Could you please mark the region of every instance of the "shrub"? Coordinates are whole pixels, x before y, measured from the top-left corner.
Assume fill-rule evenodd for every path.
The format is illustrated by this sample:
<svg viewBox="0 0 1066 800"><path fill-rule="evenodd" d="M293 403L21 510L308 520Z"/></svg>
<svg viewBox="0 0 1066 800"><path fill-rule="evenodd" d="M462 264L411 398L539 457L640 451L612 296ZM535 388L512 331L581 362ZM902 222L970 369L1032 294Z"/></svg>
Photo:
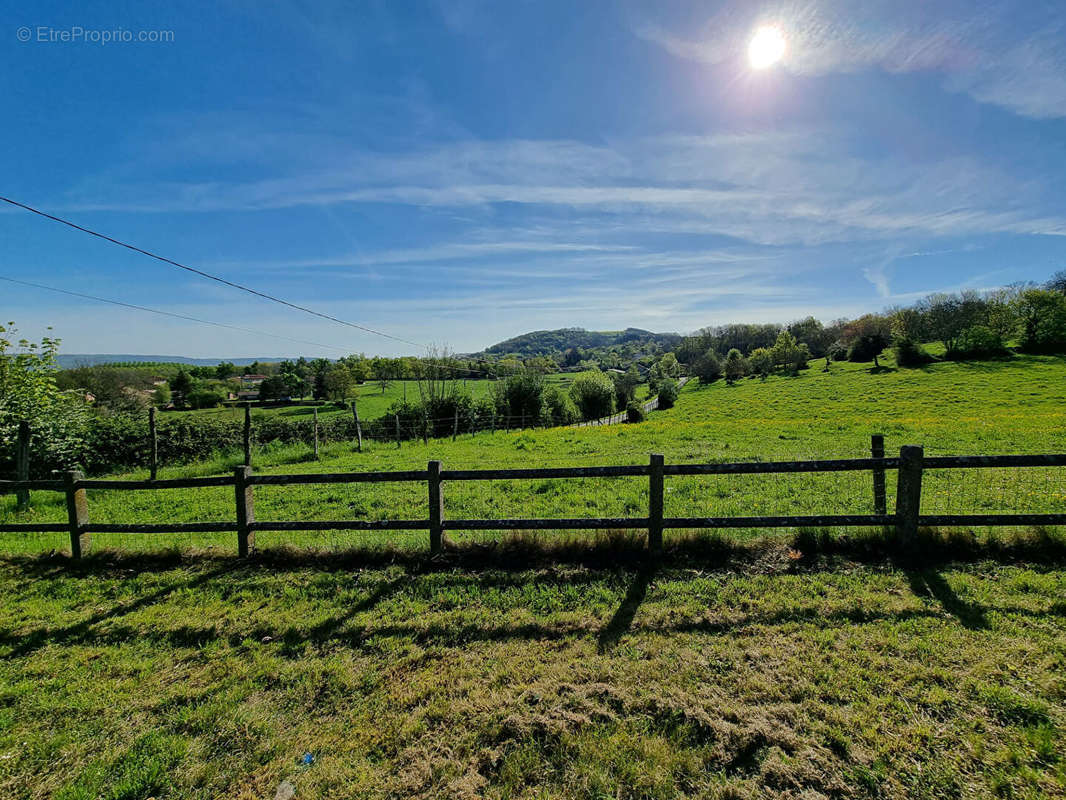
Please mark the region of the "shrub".
<svg viewBox="0 0 1066 800"><path fill-rule="evenodd" d="M677 384L672 378L665 378L659 383L658 390L658 408L663 409L667 409L673 407L679 394L679 389Z"/></svg>
<svg viewBox="0 0 1066 800"><path fill-rule="evenodd" d="M865 333L855 339L848 351L848 360L852 362L864 362L873 361L875 366L879 366L879 357L882 351L887 347L890 342L888 335L879 332Z"/></svg>
<svg viewBox="0 0 1066 800"><path fill-rule="evenodd" d="M842 361L847 360L849 348L845 342L838 340L833 343L827 350L827 356L834 361Z"/></svg>
<svg viewBox="0 0 1066 800"><path fill-rule="evenodd" d="M638 423L644 421L645 415L642 404L639 401L633 400L628 403L626 410L626 421L629 423Z"/></svg>
<svg viewBox="0 0 1066 800"><path fill-rule="evenodd" d="M1008 352L1000 336L986 326L976 325L965 329L955 338L952 348L948 349L946 354L949 359L973 359L992 358L1002 356Z"/></svg>
<svg viewBox="0 0 1066 800"><path fill-rule="evenodd" d="M693 365L692 372L699 379L701 384L709 384L716 380L722 376L722 368L717 354L712 350L708 350L704 355L697 359Z"/></svg>
<svg viewBox="0 0 1066 800"><path fill-rule="evenodd" d="M758 348L753 350L748 360L752 373L765 377L769 375L773 369L773 360L769 350L765 348Z"/></svg>
<svg viewBox="0 0 1066 800"><path fill-rule="evenodd" d="M749 366L747 361L738 349L734 348L728 352L725 362L724 372L727 382L731 384L738 379L743 377L747 374Z"/></svg>
<svg viewBox="0 0 1066 800"><path fill-rule="evenodd" d="M915 367L929 363L932 359L916 340L906 336L896 338L893 344L893 349L897 365L903 367Z"/></svg>
<svg viewBox="0 0 1066 800"><path fill-rule="evenodd" d="M549 386L543 393L543 407L542 420L545 425L558 426L571 424L577 421L580 415L570 396L553 386Z"/></svg>
<svg viewBox="0 0 1066 800"><path fill-rule="evenodd" d="M593 369L579 374L575 378L570 388L570 395L575 405L585 419L590 420L609 415L613 412L614 392L614 385L608 377L597 369Z"/></svg>

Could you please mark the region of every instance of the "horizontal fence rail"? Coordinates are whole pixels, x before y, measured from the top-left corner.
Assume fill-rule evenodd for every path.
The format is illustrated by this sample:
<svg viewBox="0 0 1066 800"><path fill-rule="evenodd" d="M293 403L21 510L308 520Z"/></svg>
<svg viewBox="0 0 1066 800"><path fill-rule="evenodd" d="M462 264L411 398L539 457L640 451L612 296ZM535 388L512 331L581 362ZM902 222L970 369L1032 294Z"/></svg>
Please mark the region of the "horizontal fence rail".
<svg viewBox="0 0 1066 800"><path fill-rule="evenodd" d="M254 533L285 531L429 531L431 553L441 551L444 531L511 530L648 530L648 549L653 555L661 552L664 529L840 527L851 526L894 527L901 545L911 542L919 526L1066 525L1065 513L921 514L923 470L995 468L1066 467L1066 454L925 457L920 446L903 446L898 457L885 457L883 437L873 436L870 458L688 464L665 464L663 456L652 454L647 465L442 470L440 461L431 461L425 470L254 475L248 465L238 467L231 476L153 480L119 480L87 479L77 472L65 473L62 480L0 481L0 494L48 490L65 493L68 523L0 523L0 532L70 532L72 557L78 558L90 534L237 532L239 555L246 556L254 547ZM873 476L873 514L666 517L663 513L664 478L680 476L812 473L871 471ZM444 514L442 486L449 482L506 480L569 479L598 479L618 477L647 477L649 494L648 516L635 517L447 519ZM429 519L256 521L254 511L254 487L311 484L345 484L384 482L425 482L429 501ZM125 491L219 487L232 486L235 493L235 519L177 523L90 523L86 490ZM885 472L897 471L896 512L887 514Z"/></svg>

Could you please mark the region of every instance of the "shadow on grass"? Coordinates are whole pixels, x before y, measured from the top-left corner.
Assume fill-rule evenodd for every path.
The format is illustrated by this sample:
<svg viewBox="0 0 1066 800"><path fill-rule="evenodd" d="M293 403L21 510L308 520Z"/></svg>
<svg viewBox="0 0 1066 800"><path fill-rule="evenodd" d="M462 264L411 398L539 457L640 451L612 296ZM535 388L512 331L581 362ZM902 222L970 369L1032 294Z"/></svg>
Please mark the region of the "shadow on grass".
<svg viewBox="0 0 1066 800"><path fill-rule="evenodd" d="M654 563L637 570L634 574L622 603L608 622L601 630L598 637L598 648L601 653L610 651L624 634L630 630L634 618L639 607L644 601L648 587L657 569Z"/></svg>
<svg viewBox="0 0 1066 800"><path fill-rule="evenodd" d="M77 578L113 577L134 572L165 572L178 569L209 568L243 573L311 570L329 572L398 566L417 573L455 570L521 572L536 569L567 568L653 570L643 531L608 530L603 532L546 534L534 531L505 532L496 541L447 542L444 552L431 558L427 548L380 545L331 550L285 546L260 549L242 561L234 553L170 549L147 552L100 549L75 562L62 553L0 555L0 567L29 578L62 576ZM982 561L1028 565L1035 569L1066 567L1066 530L1039 527L1005 533L998 532L980 537L967 530L921 530L911 546L900 545L891 529L851 529L847 534L827 529L803 529L792 535L767 535L741 539L716 531L685 531L669 533L656 567L763 573L797 572L832 569L848 563L881 564L911 570Z"/></svg>
<svg viewBox="0 0 1066 800"><path fill-rule="evenodd" d="M972 630L981 630L989 628L985 608L979 604L966 602L958 596L941 574L934 570L911 570L906 573L911 589L917 597L930 597L938 601L946 611L958 619L962 625Z"/></svg>

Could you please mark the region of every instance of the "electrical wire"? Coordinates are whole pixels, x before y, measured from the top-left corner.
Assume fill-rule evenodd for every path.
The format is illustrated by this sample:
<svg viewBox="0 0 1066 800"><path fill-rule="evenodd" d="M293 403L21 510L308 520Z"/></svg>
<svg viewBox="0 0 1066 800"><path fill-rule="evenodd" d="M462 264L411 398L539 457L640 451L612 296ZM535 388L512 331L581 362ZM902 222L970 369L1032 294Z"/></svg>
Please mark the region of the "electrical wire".
<svg viewBox="0 0 1066 800"><path fill-rule="evenodd" d="M0 276L0 280L33 288L46 290L71 296L156 314L256 335L269 337L292 342L346 352L345 349L329 345L241 327L212 321L138 305L63 289L38 283Z"/></svg>

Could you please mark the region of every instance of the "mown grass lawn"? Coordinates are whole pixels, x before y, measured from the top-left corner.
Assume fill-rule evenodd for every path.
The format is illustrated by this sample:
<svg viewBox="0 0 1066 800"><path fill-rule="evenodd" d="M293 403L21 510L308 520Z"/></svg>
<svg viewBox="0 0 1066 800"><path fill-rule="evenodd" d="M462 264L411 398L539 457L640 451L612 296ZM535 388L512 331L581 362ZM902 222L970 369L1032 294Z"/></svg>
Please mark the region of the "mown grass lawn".
<svg viewBox="0 0 1066 800"><path fill-rule="evenodd" d="M490 797L500 798L863 797L1055 797L1066 793L1066 571L1057 564L895 564L806 557L801 551L773 544L674 555L656 572L621 563L526 563L433 564L399 556L343 564L296 555L239 565L231 558L103 556L74 569L58 558L7 559L0 569L0 796L14 798L272 798L286 781L300 798Z"/></svg>

